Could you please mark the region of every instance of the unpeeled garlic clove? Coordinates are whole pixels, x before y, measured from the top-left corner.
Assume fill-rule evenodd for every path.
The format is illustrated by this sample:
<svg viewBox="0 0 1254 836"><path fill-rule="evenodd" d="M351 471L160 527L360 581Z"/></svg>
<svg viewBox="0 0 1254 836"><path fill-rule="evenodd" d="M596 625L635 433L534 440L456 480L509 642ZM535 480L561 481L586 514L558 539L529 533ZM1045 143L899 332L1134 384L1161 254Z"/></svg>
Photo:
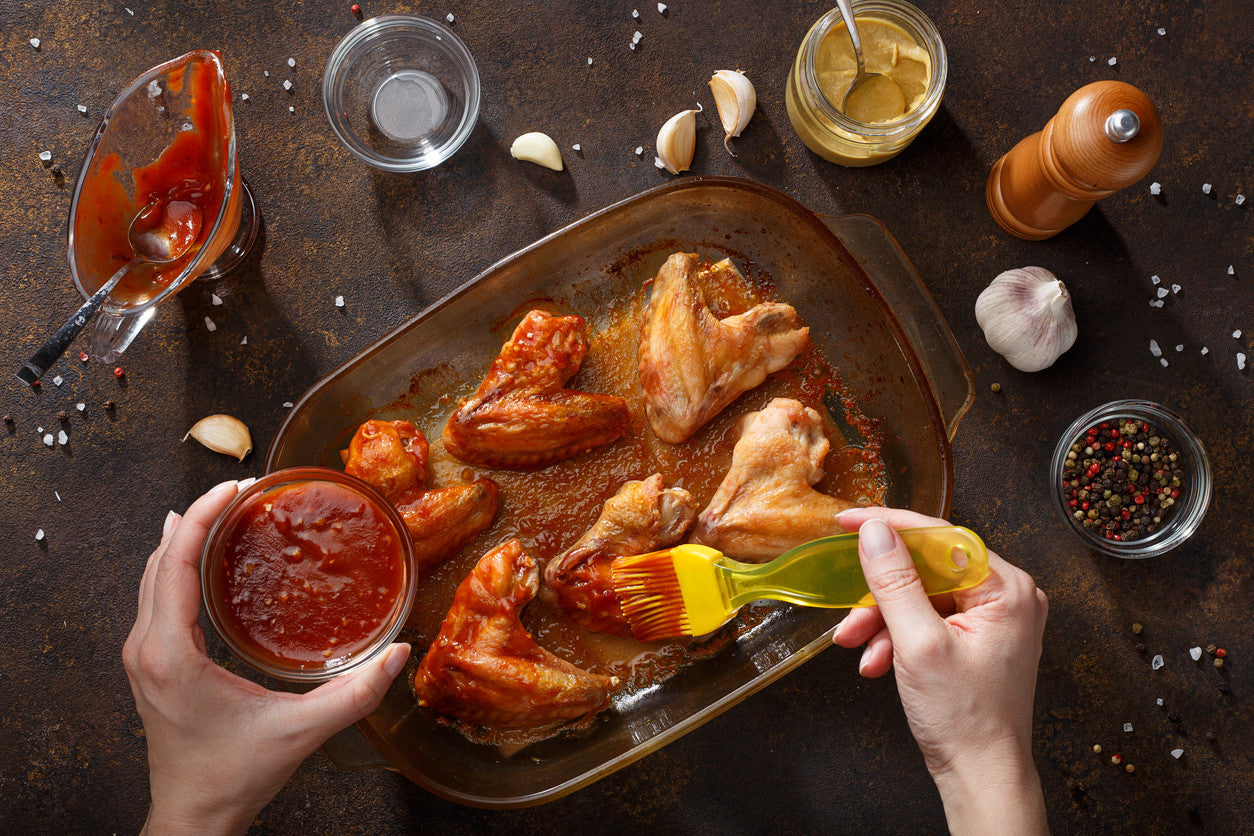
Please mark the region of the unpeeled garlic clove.
<svg viewBox="0 0 1254 836"><path fill-rule="evenodd" d="M240 461L253 449L250 433L246 425L240 420L225 414L217 414L203 418L194 424L184 437L184 442L190 436L212 451L236 457Z"/></svg>
<svg viewBox="0 0 1254 836"><path fill-rule="evenodd" d="M740 135L750 120L756 108L756 93L753 85L743 72L736 70L720 70L715 72L709 83L716 104L716 108L725 131L724 146L731 153L728 144L729 139Z"/></svg>
<svg viewBox="0 0 1254 836"><path fill-rule="evenodd" d="M695 152L696 114L701 110L699 105L697 110L690 109L680 112L669 119L659 131L656 143L657 155L666 170L673 175L690 168Z"/></svg>
<svg viewBox="0 0 1254 836"><path fill-rule="evenodd" d="M996 277L978 297L975 307L976 318L990 347L1003 356L1013 366L1021 371L1032 372L1047 368L1074 343L1078 332L1070 296L1064 284L1051 272L1039 267L1026 267L1006 271Z"/></svg>
<svg viewBox="0 0 1254 836"><path fill-rule="evenodd" d="M563 163L559 148L554 140L546 134L539 132L529 132L518 137L511 146L510 153L516 159L532 162L556 171L563 171Z"/></svg>

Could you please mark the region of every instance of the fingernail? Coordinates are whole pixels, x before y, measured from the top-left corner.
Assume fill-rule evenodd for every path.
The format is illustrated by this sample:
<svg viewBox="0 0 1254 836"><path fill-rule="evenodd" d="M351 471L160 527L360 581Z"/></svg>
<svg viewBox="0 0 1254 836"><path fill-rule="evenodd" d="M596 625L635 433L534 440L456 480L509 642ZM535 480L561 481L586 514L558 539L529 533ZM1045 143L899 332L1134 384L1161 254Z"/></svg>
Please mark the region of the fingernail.
<svg viewBox="0 0 1254 836"><path fill-rule="evenodd" d="M393 647L384 661L383 667L385 671L390 677L395 678L399 673L404 665L409 653L409 646L405 644L393 645Z"/></svg>
<svg viewBox="0 0 1254 836"><path fill-rule="evenodd" d="M173 510L170 510L167 515L164 522L162 535L163 539L169 536L174 530L180 518Z"/></svg>
<svg viewBox="0 0 1254 836"><path fill-rule="evenodd" d="M871 519L862 524L859 530L859 540L863 552L870 558L879 558L889 553L895 548L895 539L892 531L886 523L879 519Z"/></svg>
<svg viewBox="0 0 1254 836"><path fill-rule="evenodd" d="M228 488L235 489L239 483L235 480L229 480L215 486L207 492L207 495L215 495L225 493Z"/></svg>
<svg viewBox="0 0 1254 836"><path fill-rule="evenodd" d="M845 619L842 619L833 629L831 637L833 642L836 640L845 622Z"/></svg>
<svg viewBox="0 0 1254 836"><path fill-rule="evenodd" d="M836 516L837 519L855 512L863 510L861 507L852 507L843 510L837 513Z"/></svg>
<svg viewBox="0 0 1254 836"><path fill-rule="evenodd" d="M237 491L242 492L257 481L255 477L250 477L239 481L237 484Z"/></svg>

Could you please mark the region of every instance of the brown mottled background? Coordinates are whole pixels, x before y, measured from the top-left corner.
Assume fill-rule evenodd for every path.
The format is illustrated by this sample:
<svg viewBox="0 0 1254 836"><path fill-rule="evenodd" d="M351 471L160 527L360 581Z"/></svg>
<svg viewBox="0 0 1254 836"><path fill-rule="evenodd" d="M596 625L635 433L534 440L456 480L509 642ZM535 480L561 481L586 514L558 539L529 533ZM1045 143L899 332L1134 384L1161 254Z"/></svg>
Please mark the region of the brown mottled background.
<svg viewBox="0 0 1254 836"><path fill-rule="evenodd" d="M977 398L956 439L958 494L952 513L1033 574L1052 600L1036 706L1036 753L1054 829L1060 832L1251 832L1254 779L1253 382L1234 362L1254 336L1254 253L1249 204L1233 205L1238 191L1254 197L1254 26L1248 2L1022 2L918 0L944 36L952 63L944 104L930 126L900 158L874 169L840 169L811 155L792 132L783 105L783 82L802 35L829 4L672 0L664 18L652 2L362 3L367 16L397 11L456 16L455 27L478 61L485 93L478 127L454 160L431 172L402 176L371 171L337 145L320 107L319 74L332 47L355 23L346 2L130 0L0 3L0 57L1 408L15 423L0 429L0 648L0 831L131 832L142 822L147 798L144 739L118 655L134 614L136 583L165 516L220 480L256 475L289 400L396 325L503 256L599 208L669 179L651 165L656 128L695 97L712 105L705 83L714 69L742 67L756 81L760 108L729 158L710 119L702 122L693 172L747 176L784 190L818 212L867 212L886 223L927 282L967 354L977 380ZM679 831L940 831L943 810L904 722L891 679L862 681L852 652L833 650L668 748L570 797L538 809L491 813L446 804L387 771L340 772L315 755L256 822L258 832L507 831L589 829ZM219 282L197 284L166 306L125 357L126 380L69 356L55 368L66 382L33 392L7 376L78 303L67 279L65 229L71 187L96 122L119 90L145 68L202 45L222 50L236 96L240 159L266 217L264 236L243 268ZM1181 412L1200 434L1215 465L1215 499L1200 532L1175 554L1129 563L1085 551L1049 506L1045 465L1055 438L1081 410L1129 395L1158 400ZM1031 245L1003 235L985 212L982 186L991 164L1024 135L1040 128L1075 87L1112 77L1143 86L1161 109L1167 138L1161 161L1146 181L1112 197L1068 232ZM986 347L973 316L974 297L999 271L1031 263L1055 270L1073 292L1081 337L1055 367L1032 376L1016 372ZM242 465L179 439L195 419L226 410L251 426L257 449ZM539 128L563 146L568 171L557 175L510 159L512 137ZM1214 642L1231 650L1224 671L1188 659L1187 648ZM58 410L70 411L68 446L45 448L34 427L59 430ZM1149 308L1151 273L1183 288L1161 310ZM1107 764L1113 750L1138 767L1130 776ZM47 148L66 176L60 181L36 156ZM1168 369L1148 352L1151 337L1167 348ZM1158 696L1183 719L1169 723Z"/></svg>

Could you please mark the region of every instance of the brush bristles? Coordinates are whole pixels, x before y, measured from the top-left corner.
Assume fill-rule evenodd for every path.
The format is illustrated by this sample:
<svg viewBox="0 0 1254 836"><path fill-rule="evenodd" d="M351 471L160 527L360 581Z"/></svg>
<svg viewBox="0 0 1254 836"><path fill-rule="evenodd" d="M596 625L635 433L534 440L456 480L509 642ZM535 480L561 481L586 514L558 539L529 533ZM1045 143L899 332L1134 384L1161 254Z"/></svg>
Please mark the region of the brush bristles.
<svg viewBox="0 0 1254 836"><path fill-rule="evenodd" d="M668 549L646 555L615 560L612 567L613 584L622 609L636 638L644 643L672 637L691 635L690 623L674 562Z"/></svg>

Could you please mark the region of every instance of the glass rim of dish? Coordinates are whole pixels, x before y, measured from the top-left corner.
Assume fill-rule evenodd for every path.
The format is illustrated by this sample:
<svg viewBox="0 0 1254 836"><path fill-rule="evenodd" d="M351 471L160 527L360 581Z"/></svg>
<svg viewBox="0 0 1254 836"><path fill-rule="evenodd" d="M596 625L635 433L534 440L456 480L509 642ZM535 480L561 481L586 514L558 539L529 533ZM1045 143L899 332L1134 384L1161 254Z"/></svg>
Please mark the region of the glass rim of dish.
<svg viewBox="0 0 1254 836"><path fill-rule="evenodd" d="M1120 399L1103 404L1082 414L1059 437L1049 464L1050 492L1054 505L1072 530L1091 548L1108 555L1130 559L1143 559L1163 554L1181 545L1195 533L1208 509L1213 487L1209 458L1197 434L1175 412L1156 402L1140 399ZM1171 438L1176 444L1188 480L1179 507L1158 531L1137 540L1115 541L1100 537L1076 523L1064 493L1064 463L1072 445L1091 427L1101 422L1120 418L1128 418L1145 421Z"/></svg>
<svg viewBox="0 0 1254 836"><path fill-rule="evenodd" d="M449 159L463 146L477 124L481 98L481 84L477 64L465 43L448 27L436 20L421 15L401 14L387 14L368 19L359 24L341 39L327 60L321 81L323 107L333 132L342 145L359 159L376 168L395 173L411 173L435 168ZM387 33L396 31L420 35L429 46L441 51L456 64L461 72L466 94L459 123L446 142L435 151L418 157L397 157L380 154L359 139L356 131L344 120L343 85L348 68L352 67L353 52L362 44Z"/></svg>
<svg viewBox="0 0 1254 836"><path fill-rule="evenodd" d="M120 92L106 111L92 138L84 158L71 200L67 241L69 267L74 286L84 298L90 298L78 273L75 254L75 224L79 203L91 164L119 107L142 88L181 65L190 64L194 57L203 58L213 64L224 90L228 94L225 98L229 136L222 203L212 225L200 235L201 241L179 275L151 298L133 305L116 305L111 297L102 305L101 312L123 316L133 316L152 309L189 282L189 277L198 269L205 252L203 244L215 238L228 214L233 193L237 186L237 143L234 121L233 103L220 54L213 49L195 49L147 70ZM109 277L103 275L102 282Z"/></svg>
<svg viewBox="0 0 1254 836"><path fill-rule="evenodd" d="M844 21L839 7L829 10L814 24L803 39L799 58L806 91L817 91L810 104L824 118L843 130L870 140L889 139L915 123L928 121L939 106L947 79L947 53L942 39L933 22L919 9L905 0L852 0L855 20L860 12L865 16L880 17L894 24L906 23L921 39L918 44L927 50L933 66L926 95L918 106L908 110L899 118L883 122L866 123L855 120L845 114L822 93L815 68L818 48L829 32Z"/></svg>
<svg viewBox="0 0 1254 836"><path fill-rule="evenodd" d="M370 484L344 472L317 466L302 466L283 469L263 476L237 494L215 520L207 536L198 567L203 605L213 630L233 656L259 672L279 680L296 683L321 683L360 669L373 661L390 646L405 625L414 601L418 584L418 566L407 528L398 510ZM227 536L233 532L239 516L245 509L267 492L293 484L327 482L354 490L376 505L392 527L400 548L403 576L397 600L368 645L341 663L326 668L302 669L278 665L251 652L238 641L221 611L225 604L211 580L212 571L220 566Z"/></svg>

